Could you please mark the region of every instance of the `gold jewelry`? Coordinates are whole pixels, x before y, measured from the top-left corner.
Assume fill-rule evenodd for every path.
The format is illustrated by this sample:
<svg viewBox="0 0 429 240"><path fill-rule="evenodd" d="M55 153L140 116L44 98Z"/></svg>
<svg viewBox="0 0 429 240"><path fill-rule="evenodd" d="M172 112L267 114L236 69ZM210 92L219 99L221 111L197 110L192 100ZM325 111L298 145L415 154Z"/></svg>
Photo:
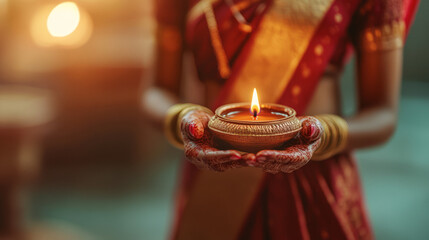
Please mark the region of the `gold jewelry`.
<svg viewBox="0 0 429 240"><path fill-rule="evenodd" d="M174 146L178 148L183 149L183 142L181 130L181 121L184 115L193 110L199 110L204 111L210 114L214 114L211 110L202 106L194 104L187 103L185 104L176 104L170 107L167 112L166 117L164 124L164 131L165 135L170 143Z"/></svg>
<svg viewBox="0 0 429 240"><path fill-rule="evenodd" d="M181 135L177 135L177 129L176 131L178 117L181 111L190 106L192 106L192 104L176 104L172 106L167 110L166 117L164 123L164 133L168 141L174 146L178 148L183 148L183 142L181 138L178 137Z"/></svg>
<svg viewBox="0 0 429 240"><path fill-rule="evenodd" d="M348 132L348 125L346 121L342 118L338 116L329 114L325 114L316 116L322 125L324 129L321 139L321 144L315 152L311 160L323 160L333 156L338 153L342 151L346 148L347 144Z"/></svg>
<svg viewBox="0 0 429 240"><path fill-rule="evenodd" d="M237 7L232 0L225 0L230 9L232 14L239 24L240 31L241 30L247 33L248 33L252 32L253 28L252 27L245 18L242 14L239 8L237 8Z"/></svg>

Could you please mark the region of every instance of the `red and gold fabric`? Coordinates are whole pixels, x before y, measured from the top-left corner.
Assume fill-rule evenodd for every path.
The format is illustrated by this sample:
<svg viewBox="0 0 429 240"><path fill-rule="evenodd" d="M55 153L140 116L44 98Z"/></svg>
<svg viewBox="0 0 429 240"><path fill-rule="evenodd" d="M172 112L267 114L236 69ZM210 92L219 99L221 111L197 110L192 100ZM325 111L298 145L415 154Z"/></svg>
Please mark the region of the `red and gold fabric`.
<svg viewBox="0 0 429 240"><path fill-rule="evenodd" d="M157 14L161 25L174 25L181 21L185 22L187 48L193 52L200 81L216 81L224 85L213 109L225 103L248 101L248 95L255 86L265 102L276 102L293 107L299 115L304 114L320 78L327 68L342 68L352 51L385 51L402 47L417 7L419 0L233 0L235 5L247 21L252 31L245 31L234 17L230 6L223 0L193 0L187 1L159 0ZM212 238L204 237L200 239L372 239L373 235L366 213L359 176L354 158L351 153L342 153L320 162L313 161L302 168L290 174L267 174L251 168L230 171L221 174L201 171L186 162L181 187L178 193L176 227L173 235L174 239L185 239L182 234L197 234L186 239L198 239L199 234L209 233ZM188 212L199 208L203 214L189 216ZM239 225L230 226L229 218L238 218ZM188 14L175 13L181 9ZM186 224L194 217L193 225ZM204 226L206 219L212 219ZM216 211L204 211L212 208Z"/></svg>

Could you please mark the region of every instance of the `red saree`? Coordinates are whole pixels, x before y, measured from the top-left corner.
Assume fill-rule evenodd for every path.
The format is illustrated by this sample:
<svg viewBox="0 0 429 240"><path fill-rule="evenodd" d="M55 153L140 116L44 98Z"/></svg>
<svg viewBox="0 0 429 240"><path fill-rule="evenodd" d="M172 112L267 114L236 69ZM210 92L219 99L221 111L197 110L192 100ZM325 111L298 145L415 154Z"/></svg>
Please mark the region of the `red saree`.
<svg viewBox="0 0 429 240"><path fill-rule="evenodd" d="M186 38L189 48L194 53L198 74L202 81L214 80L224 83L218 99L213 108L225 103L248 101L252 88L257 87L263 102L276 102L293 107L299 115L304 114L320 77L329 65L341 68L353 46L359 51L375 51L388 49L402 44L416 10L417 0L275 0L243 0L234 2L253 29L251 33L239 30L239 24L233 16L230 6L223 0L191 1L186 23ZM349 153L343 153L321 162L311 162L302 168L290 174L269 174L257 173L258 179L250 199L237 234L227 239L373 239L372 231L366 214L358 172L353 156ZM200 180L199 175L205 175L190 164L186 163L181 187L178 196L178 211L174 239L185 239L179 236L181 225L192 202L194 188ZM161 24L174 25L180 19L184 19L185 15L164 13L168 9L177 10L186 6L177 2L165 4L162 0L157 11ZM223 194L228 194L226 190L213 195L212 199L219 196L219 200L211 201L207 208L220 210L227 207L222 202ZM199 239L217 239L211 236L199 235ZM213 186L206 185L207 189L219 187L215 182ZM222 230L213 226L212 234ZM212 14L208 9L205 4L212 4ZM213 14L215 21L217 32L213 30ZM198 239L196 236L187 239ZM229 216L225 215L225 222Z"/></svg>

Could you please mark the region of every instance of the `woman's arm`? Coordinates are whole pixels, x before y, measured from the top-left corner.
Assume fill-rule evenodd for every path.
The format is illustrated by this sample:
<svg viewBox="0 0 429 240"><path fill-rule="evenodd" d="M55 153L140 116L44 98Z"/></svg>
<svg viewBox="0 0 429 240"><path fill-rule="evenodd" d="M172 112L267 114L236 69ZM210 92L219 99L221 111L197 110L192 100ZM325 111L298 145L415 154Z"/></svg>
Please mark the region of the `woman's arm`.
<svg viewBox="0 0 429 240"><path fill-rule="evenodd" d="M142 105L143 111L145 115L150 122L160 129L162 129L164 120L166 117L167 110L174 104L178 103L178 95L173 94L167 91L166 89L160 88L155 85L153 85L144 90L142 97Z"/></svg>
<svg viewBox="0 0 429 240"><path fill-rule="evenodd" d="M345 150L341 142L346 143L345 148L350 149L368 147L383 143L388 140L393 133L396 125L398 108L399 92L401 80L402 50L399 48L382 51L362 51L357 53L357 72L359 107L358 114L347 120L347 124L339 116L325 116L321 115L316 119L311 119L314 127L307 128L301 135L306 132L313 132L313 136L321 136L318 134L321 123L323 126L323 131L326 136L322 138L322 143L315 138L310 141L299 141L283 150L265 150L256 154L256 166L261 167L266 171L275 173L279 171L286 172L294 171L304 165L311 159L318 161L327 159L331 156L339 152ZM347 135L347 139L345 142L342 137ZM320 121L325 122L323 125Z"/></svg>
<svg viewBox="0 0 429 240"><path fill-rule="evenodd" d="M186 13L186 1L180 1L160 0L155 3L156 5L158 23L156 31L156 44L154 78L150 86L144 90L142 98L142 104L143 110L148 119L157 126L161 128L163 124L168 108L179 101L180 89L180 80L182 73L182 62L184 47L183 40L184 25Z"/></svg>
<svg viewBox="0 0 429 240"><path fill-rule="evenodd" d="M349 132L347 149L353 149L369 147L381 144L387 141L393 134L397 123L398 105L400 95L400 91L402 70L402 48L380 51L360 51L357 55L357 76L358 98L358 113L347 120L349 127Z"/></svg>
<svg viewBox="0 0 429 240"><path fill-rule="evenodd" d="M418 4L419 0L385 0L381 1L373 0L366 0L355 16L354 21L350 30L353 44L357 53L357 63L358 113L348 120L349 126L348 149L364 148L384 143L393 135L397 123L398 107L402 74L403 45Z"/></svg>

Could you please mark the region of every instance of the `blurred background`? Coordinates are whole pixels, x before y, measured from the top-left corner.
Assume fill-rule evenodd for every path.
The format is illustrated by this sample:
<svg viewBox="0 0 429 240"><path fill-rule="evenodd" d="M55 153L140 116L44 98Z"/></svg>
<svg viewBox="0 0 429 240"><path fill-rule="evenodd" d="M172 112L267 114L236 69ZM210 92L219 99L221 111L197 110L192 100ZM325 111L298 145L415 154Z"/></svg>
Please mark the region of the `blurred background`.
<svg viewBox="0 0 429 240"><path fill-rule="evenodd" d="M173 197L180 167L181 153L167 144L161 133L151 128L141 114L139 103L141 90L148 84L153 55L155 22L153 18L152 0L100 0L65 2L57 0L0 0L0 206L2 210L0 221L7 228L2 234L23 232L35 239L166 239L169 233L173 211ZM404 77L398 130L392 140L382 147L357 152L368 206L376 236L380 239L426 239L429 235L429 209L429 158L427 152L429 108L429 68L427 64L429 34L427 30L429 2L422 1L405 49L404 62ZM349 115L355 111L353 60L346 69L342 82L342 90L345 101L344 112Z"/></svg>

